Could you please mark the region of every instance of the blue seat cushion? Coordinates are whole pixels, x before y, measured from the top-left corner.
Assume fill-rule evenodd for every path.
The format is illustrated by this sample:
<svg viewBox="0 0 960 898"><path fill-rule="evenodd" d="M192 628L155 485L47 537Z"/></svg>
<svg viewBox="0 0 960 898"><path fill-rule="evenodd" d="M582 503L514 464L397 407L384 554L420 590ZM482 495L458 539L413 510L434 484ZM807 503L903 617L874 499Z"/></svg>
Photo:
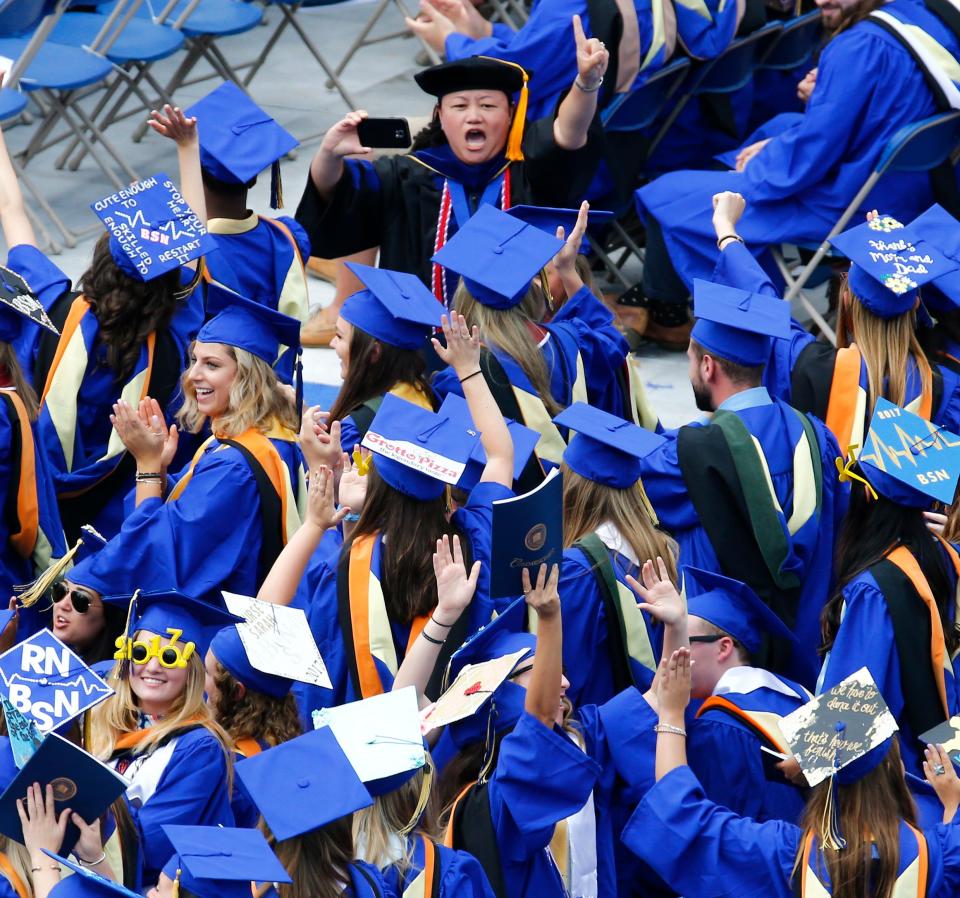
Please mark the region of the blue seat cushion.
<svg viewBox="0 0 960 898"><path fill-rule="evenodd" d="M43 89L70 90L96 83L105 79L112 70L111 62L88 51L46 40L23 75L20 82L22 89L28 91ZM0 38L0 54L16 60L26 47L28 38Z"/></svg>
<svg viewBox="0 0 960 898"><path fill-rule="evenodd" d="M261 8L252 3L246 3L241 0L202 0L184 24L182 28L183 33L190 37L210 36L220 37L247 32L258 25L262 19L263 12ZM172 26L189 4L189 0L180 0L166 20ZM97 5L98 12L109 14L116 2L107 2ZM145 3L136 12L137 17L149 19L151 13Z"/></svg>
<svg viewBox="0 0 960 898"><path fill-rule="evenodd" d="M122 64L133 61L151 62L169 57L180 49L184 42L183 35L173 28L155 24L148 20L133 18L123 30L106 55L113 63ZM93 13L67 12L56 25L51 35L51 39L70 46L79 47L90 45L100 32L108 17Z"/></svg>
<svg viewBox="0 0 960 898"><path fill-rule="evenodd" d="M7 88L0 88L0 121L6 121L16 116L24 109L28 102L26 96L15 90Z"/></svg>

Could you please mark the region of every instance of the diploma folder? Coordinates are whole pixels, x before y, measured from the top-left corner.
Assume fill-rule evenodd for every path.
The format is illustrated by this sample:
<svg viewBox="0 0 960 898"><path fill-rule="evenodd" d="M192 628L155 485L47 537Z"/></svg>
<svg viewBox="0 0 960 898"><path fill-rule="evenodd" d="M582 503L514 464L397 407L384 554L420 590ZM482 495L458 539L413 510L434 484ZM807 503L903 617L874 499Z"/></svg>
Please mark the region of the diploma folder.
<svg viewBox="0 0 960 898"><path fill-rule="evenodd" d="M954 765L960 767L960 716L955 716L918 736L919 740L923 745L931 744L935 745L939 744L943 746Z"/></svg>
<svg viewBox="0 0 960 898"><path fill-rule="evenodd" d="M16 804L17 800L25 797L29 786L38 782L44 790L47 784L53 784L56 811L58 815L68 806L88 823L99 818L117 798L125 792L129 784L124 778L99 760L55 733L49 733L41 744L0 797L0 833L22 844L23 832ZM79 838L79 829L71 822L67 828L60 854L67 855Z"/></svg>
<svg viewBox="0 0 960 898"><path fill-rule="evenodd" d="M523 567L530 568L531 585L535 583L540 563L551 565L560 563L563 549L563 517L562 513L563 485L559 468L554 468L539 486L525 494L493 502L491 573L490 595L493 599L519 596L523 593L522 572Z"/></svg>

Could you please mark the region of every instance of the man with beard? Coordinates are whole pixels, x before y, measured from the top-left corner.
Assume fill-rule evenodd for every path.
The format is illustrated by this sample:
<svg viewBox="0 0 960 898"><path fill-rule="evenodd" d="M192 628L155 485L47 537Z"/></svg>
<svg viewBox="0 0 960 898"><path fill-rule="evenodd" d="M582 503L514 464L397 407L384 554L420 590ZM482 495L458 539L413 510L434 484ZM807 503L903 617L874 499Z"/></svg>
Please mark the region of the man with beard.
<svg viewBox="0 0 960 898"><path fill-rule="evenodd" d="M813 687L818 669L819 614L833 587L833 547L847 504L847 489L840 486L835 461L840 454L835 438L821 422L772 397L760 383L772 340L789 336L789 306L778 299L703 281L694 281L695 321L688 350L690 380L699 410L712 413L710 423L681 426L662 447L641 461L641 478L662 526L677 538L683 563L745 582L776 612L798 638L800 646L792 648L785 640L767 639L757 656L757 664Z"/></svg>

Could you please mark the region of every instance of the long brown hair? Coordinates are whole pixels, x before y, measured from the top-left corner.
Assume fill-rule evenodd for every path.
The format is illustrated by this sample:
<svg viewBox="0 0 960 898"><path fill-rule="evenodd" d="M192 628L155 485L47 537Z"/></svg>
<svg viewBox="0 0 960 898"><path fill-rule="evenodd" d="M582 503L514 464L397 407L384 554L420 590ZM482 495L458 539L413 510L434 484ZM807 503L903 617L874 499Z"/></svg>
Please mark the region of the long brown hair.
<svg viewBox="0 0 960 898"><path fill-rule="evenodd" d="M106 347L106 363L114 373L116 382L124 381L132 373L143 345L150 333L169 326L177 307L181 287L179 267L149 281L140 281L124 273L112 259L109 234L105 232L96 243L90 265L81 277L78 286L99 323L98 342Z"/></svg>
<svg viewBox="0 0 960 898"><path fill-rule="evenodd" d="M37 418L39 406L36 393L25 377L15 352L11 344L0 341L0 386L4 385L2 381L7 379L8 385L12 386L24 405L27 413L28 418L32 423Z"/></svg>
<svg viewBox="0 0 960 898"><path fill-rule="evenodd" d="M378 340L356 326L352 326L352 332L349 345L349 362L346 376L330 412L329 421L342 420L363 403L386 392L398 383L406 383L421 389L436 408L434 395L425 377L425 361L417 350L403 349ZM346 447L349 452L353 447Z"/></svg>
<svg viewBox="0 0 960 898"><path fill-rule="evenodd" d="M484 305L474 298L461 280L455 294L453 302L455 309L463 315L470 326L478 326L483 337L489 344L512 358L520 366L552 417L564 409L552 396L550 372L534 334L534 329L543 319L547 306L543 290L538 283L533 283L521 302L516 306L506 309L495 309Z"/></svg>
<svg viewBox="0 0 960 898"><path fill-rule="evenodd" d="M842 21L832 34L831 39L867 18L871 13L882 6L885 0L860 0L847 10Z"/></svg>
<svg viewBox="0 0 960 898"><path fill-rule="evenodd" d="M245 738L263 739L272 747L292 739L302 734L302 727L295 698L289 693L281 699L252 689L244 688L234 676L217 661L214 682L218 691L218 698L212 710L217 722L235 742Z"/></svg>
<svg viewBox="0 0 960 898"><path fill-rule="evenodd" d="M375 460L367 475L367 493L362 512L353 534L353 538L380 532L384 535L381 571L381 579L386 607L391 620L406 624L419 616L429 613L436 605L436 588L433 570L433 554L437 540L445 534L459 533L468 570L473 561L470 540L447 519L447 501L445 493L436 499L424 501L408 497L387 484L378 473ZM348 552L353 540L343 547Z"/></svg>
<svg viewBox="0 0 960 898"><path fill-rule="evenodd" d="M832 898L891 898L900 859L899 842L899 826L901 819L916 827L917 811L903 775L898 741L894 736L890 749L881 764L854 784L837 786L840 830L846 842L846 847L839 851L824 849L823 855L830 878ZM809 799L801 821L803 837L794 870L794 876L800 875L803 859L802 854L807 835L812 832L821 846L824 840L823 825L827 802L831 794L832 784L829 778L814 789ZM872 858L875 844L878 858Z"/></svg>
<svg viewBox="0 0 960 898"><path fill-rule="evenodd" d="M563 488L564 546L569 547L585 535L593 532L604 523L612 523L629 544L641 565L646 561L662 556L674 585L678 583L676 562L679 552L677 542L657 527L641 480L622 490L584 478L571 469L566 463L562 463Z"/></svg>
<svg viewBox="0 0 960 898"><path fill-rule="evenodd" d="M352 829L352 815L346 815L319 828L286 840L276 842L274 847L275 853L292 879L292 884L279 884L278 889L279 898L339 898L343 893L341 884L350 880L349 867L354 858L354 849ZM273 839L267 830L268 838Z"/></svg>
<svg viewBox="0 0 960 898"><path fill-rule="evenodd" d="M876 399L881 396L900 406L906 405L906 384L909 358L912 356L916 363L923 393L929 394L932 389L932 371L929 361L916 336L916 312L912 310L894 318L885 319L875 315L853 294L845 277L841 288L840 307L837 329L838 349L848 346L848 333L861 353L867 368L868 382L868 401L867 414L872 415Z"/></svg>
<svg viewBox="0 0 960 898"><path fill-rule="evenodd" d="M215 420L215 432L218 437L235 437L253 428L265 433L278 424L294 432L299 431L299 417L289 397L283 389L273 369L265 361L243 349L220 343L237 365L237 374L230 387L227 411ZM196 392L187 368L180 379L185 401L176 416L180 427L190 433L198 433L207 417L200 412L196 402Z"/></svg>

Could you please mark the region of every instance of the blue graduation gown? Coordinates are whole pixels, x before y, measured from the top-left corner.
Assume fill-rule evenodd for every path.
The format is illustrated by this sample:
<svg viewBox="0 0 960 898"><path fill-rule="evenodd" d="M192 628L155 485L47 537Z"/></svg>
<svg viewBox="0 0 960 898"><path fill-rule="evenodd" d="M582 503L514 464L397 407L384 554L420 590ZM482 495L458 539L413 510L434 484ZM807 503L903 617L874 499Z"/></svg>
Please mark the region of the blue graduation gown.
<svg viewBox="0 0 960 898"><path fill-rule="evenodd" d="M899 726L901 754L906 770L922 777L922 746L904 714L906 699L902 690L900 661L895 640L893 624L884 596L872 574L866 570L856 576L843 588L844 610L832 649L824 660L817 691L825 692L862 667L867 667ZM960 712L960 698L953 670L948 667L945 671L946 695L951 717ZM952 567L948 564L951 583L955 584Z"/></svg>
<svg viewBox="0 0 960 898"><path fill-rule="evenodd" d="M728 189L743 194L748 204L737 231L757 255L772 243L822 240L873 169L890 137L901 127L936 113L935 102L921 72L903 45L877 25L864 20L836 37L825 47L819 62L817 85L803 114L790 114L789 124L751 161L744 172L679 171L664 175L636 192L637 209L642 219L651 216L659 222L674 269L690 289L695 278L709 279L718 256L710 213L712 195ZM926 173L886 175L864 203L863 212L879 206L902 221L910 220L933 203ZM960 46L938 19L915 0L892 0L883 9L903 21L920 26L957 58ZM838 122L856 123L855 127L838 126Z"/></svg>
<svg viewBox="0 0 960 898"><path fill-rule="evenodd" d="M792 898L791 877L803 833L798 826L778 821L758 822L740 816L708 800L689 767L680 767L667 774L646 794L621 836L628 847L653 867L678 892L689 898ZM941 824L924 830L929 852L928 898L949 898L960 891L960 827Z"/></svg>
<svg viewBox="0 0 960 898"><path fill-rule="evenodd" d="M708 797L713 801L739 814L761 821L776 819L798 823L806 802L805 794L772 769L776 759L761 752L761 740L747 724L732 715L716 709L708 709L688 726L688 761ZM800 685L778 677L794 694L789 696L760 684L749 692L721 691L722 698L744 710L767 712L783 717L805 704L811 698Z"/></svg>
<svg viewBox="0 0 960 898"><path fill-rule="evenodd" d="M580 810L587 801L601 768L562 732L547 727L524 711L513 731L502 740L497 764L487 786L492 821L506 886L507 898L564 898L564 889L560 875L547 850L556 824Z"/></svg>
<svg viewBox="0 0 960 898"><path fill-rule="evenodd" d="M804 653L794 655L790 676L809 687L813 685L819 666L816 649L820 641L819 614L832 588L834 547L847 507L849 491L837 482L835 463L839 451L835 438L819 420L811 418L818 438L823 475L820 517L812 516L790 539L791 548L784 570L792 569L801 580L795 631ZM722 566L689 496L679 462L676 438L678 431L666 433L668 440L657 450L641 460L641 475L648 497L658 516L662 527L673 535L680 545L680 557L684 563L707 570L722 572ZM780 400L765 401L761 396L753 406L734 411L761 446L766 459L772 484L785 519L793 513L793 462L799 426L796 414ZM695 422L687 427L701 426Z"/></svg>
<svg viewBox="0 0 960 898"><path fill-rule="evenodd" d="M570 685L566 694L577 708L590 704L601 704L612 698L618 691L610 654L609 627L605 602L590 559L582 550L572 547L564 550L558 587L563 600L563 644L564 666ZM627 573L638 576L639 572L625 556L607 549L617 580L625 585ZM655 671L631 659L631 666L636 683L644 691L651 684ZM662 629L654 628L648 616L644 613L644 621L654 654L654 662L659 663Z"/></svg>
<svg viewBox="0 0 960 898"><path fill-rule="evenodd" d="M145 884L156 883L160 872L175 852L162 829L162 825L234 826L234 820L227 788L227 770L224 752L220 742L204 727L196 727L177 738L171 755L152 793L142 805L138 806L125 797L139 839L141 883Z"/></svg>
<svg viewBox="0 0 960 898"><path fill-rule="evenodd" d="M277 219L290 230L299 254L297 258L292 244L282 230L252 212L245 220L213 218L207 224L216 241L217 249L204 257L211 277L249 299L303 321L308 311L304 265L310 256L310 242L305 231L293 218L280 215Z"/></svg>
<svg viewBox="0 0 960 898"><path fill-rule="evenodd" d="M433 898L495 898L486 874L476 858L467 852L436 844L436 861L440 866L439 894L433 894ZM402 896L425 867L425 851L422 837L414 835L408 838L408 845L412 848L411 864L401 882L397 868L392 866L380 871L389 890L397 896Z"/></svg>
<svg viewBox="0 0 960 898"><path fill-rule="evenodd" d="M763 383L772 395L793 405L793 374L806 363L800 359L801 353L817 339L795 319L791 319L790 335L786 340L773 340L770 356L763 373ZM779 297L779 292L747 247L736 241L729 241L720 254L712 281L749 291ZM931 356L931 363L937 366L942 378L942 393L931 415L933 422L955 433L960 429L960 376L949 368L936 364L936 356ZM922 383L915 358L911 355L908 359L906 376L905 405L909 405L921 395ZM868 384L866 362L861 360L860 385L866 390ZM822 342L818 348L820 353L830 352ZM804 412L814 409L799 408Z"/></svg>
<svg viewBox="0 0 960 898"><path fill-rule="evenodd" d="M519 64L535 73L529 84L528 116L531 120L553 114L558 102L571 85L577 73L576 51L571 24L572 15L580 15L586 37L596 36L591 27L588 3L584 0L535 0L526 23L516 32L504 25L493 25L493 35L479 40L456 32L448 36L445 43L446 60L453 61L476 55L489 56ZM641 83L651 73L663 65L666 55L662 46L655 48L652 58L646 59L654 39L663 37L655 34L650 0L633 0L640 32L640 48L643 70L634 83ZM609 47L611 53L616 52L616 47Z"/></svg>
<svg viewBox="0 0 960 898"><path fill-rule="evenodd" d="M255 596L264 572L258 571L263 530L259 492L251 468L238 449L227 446L217 450L215 441L197 463L191 481L176 500L147 499L134 509L124 521L121 531L96 555L83 561L74 569L70 577L104 594L131 592L134 588L148 589L148 581L156 588L173 588L199 599L219 598L220 590ZM302 463L298 445L284 440L271 440L290 472L291 483L298 483L298 468Z"/></svg>
<svg viewBox="0 0 960 898"><path fill-rule="evenodd" d="M548 323L541 325L548 334L539 347L550 373L552 397L564 407L572 402L572 391L577 369L576 360L578 352L583 364L587 396L590 404L616 415L623 416L625 402L617 375L622 368L629 349L625 339L615 327L613 315L601 301L584 286L566 301ZM463 396L462 387L452 367L448 366L435 374L431 385L440 401L450 392ZM493 348L494 353L508 374L519 366L512 359ZM529 384L517 384L529 390Z"/></svg>
<svg viewBox="0 0 960 898"><path fill-rule="evenodd" d="M304 609L333 686L332 690L309 684L295 683L293 688L303 719L312 727L311 712L324 707L331 707L359 699L349 673L349 664L338 614L337 571L340 557L333 556L322 544L311 558L306 571L298 586L293 604ZM489 599L489 571L492 546L492 503L496 500L513 497L513 491L497 483L481 482L471 491L466 505L453 512L452 523L463 531L469 540L474 560L480 560L482 564L477 590L469 610L471 633L491 619L493 608ZM410 633L410 625L391 621L391 630L398 662L402 664ZM392 686L393 674L377 659L373 659L386 692ZM371 561L374 572L379 578L382 542L378 537Z"/></svg>

